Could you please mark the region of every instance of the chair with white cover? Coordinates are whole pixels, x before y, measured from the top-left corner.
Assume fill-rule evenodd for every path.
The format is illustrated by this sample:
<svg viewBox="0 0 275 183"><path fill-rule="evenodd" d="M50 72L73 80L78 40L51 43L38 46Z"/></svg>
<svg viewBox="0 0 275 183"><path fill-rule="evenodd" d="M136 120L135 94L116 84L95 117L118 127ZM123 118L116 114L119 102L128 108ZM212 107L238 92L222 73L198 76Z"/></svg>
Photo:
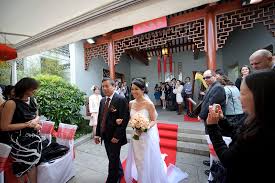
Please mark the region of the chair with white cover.
<svg viewBox="0 0 275 183"><path fill-rule="evenodd" d="M219 161L219 159L215 151L212 143L210 139L209 135L205 135L207 140L208 145L210 154L210 168L212 165L213 161ZM223 140L224 140L227 146L229 146L229 144L230 144L232 140L231 137L227 137L223 136ZM212 174L211 176L211 171L209 174L208 181L212 181L213 179Z"/></svg>
<svg viewBox="0 0 275 183"><path fill-rule="evenodd" d="M41 121L42 128L40 129L40 133L41 137L44 137L49 140L49 144L50 142L51 144L52 134L54 130L54 124L56 123L49 121Z"/></svg>
<svg viewBox="0 0 275 183"><path fill-rule="evenodd" d="M67 154L51 163L43 163L39 165L37 170L38 172L38 183L65 183L69 181L74 175L75 177L74 158L74 138L77 127L76 125L73 125L61 123L60 122L58 130L56 134L56 142L62 145L66 146L70 148L69 152Z"/></svg>
<svg viewBox="0 0 275 183"><path fill-rule="evenodd" d="M11 147L5 144L1 143L0 144L0 183L4 183L4 171L7 166L6 164L11 150Z"/></svg>

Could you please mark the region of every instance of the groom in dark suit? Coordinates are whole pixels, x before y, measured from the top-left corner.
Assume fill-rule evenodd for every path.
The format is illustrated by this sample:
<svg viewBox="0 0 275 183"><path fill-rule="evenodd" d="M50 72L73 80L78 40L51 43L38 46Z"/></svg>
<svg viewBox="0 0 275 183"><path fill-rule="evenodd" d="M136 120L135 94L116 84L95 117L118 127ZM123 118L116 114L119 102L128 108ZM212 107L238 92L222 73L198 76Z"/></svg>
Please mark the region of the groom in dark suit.
<svg viewBox="0 0 275 183"><path fill-rule="evenodd" d="M106 183L115 183L120 182L120 179L123 175L123 171L120 159L120 154L121 146L127 144L126 132L126 128L129 120L129 111L128 102L126 98L120 95L115 92L115 83L112 79L108 78L104 78L102 81L102 87L105 97L101 100L99 109L97 129L96 130L95 143L98 144L104 140L104 143L107 154L109 161L108 177Z"/></svg>

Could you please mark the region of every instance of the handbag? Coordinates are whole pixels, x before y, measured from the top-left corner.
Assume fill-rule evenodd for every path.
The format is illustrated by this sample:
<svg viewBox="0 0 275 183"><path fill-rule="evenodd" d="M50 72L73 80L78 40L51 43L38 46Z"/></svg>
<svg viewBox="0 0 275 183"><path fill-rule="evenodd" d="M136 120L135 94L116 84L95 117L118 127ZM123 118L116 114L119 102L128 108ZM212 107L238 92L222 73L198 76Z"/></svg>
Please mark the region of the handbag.
<svg viewBox="0 0 275 183"><path fill-rule="evenodd" d="M221 163L222 162L217 161L213 161L211 168L210 166L210 171L213 177L213 180L209 182L212 183L225 183L226 181L227 170L223 166Z"/></svg>
<svg viewBox="0 0 275 183"><path fill-rule="evenodd" d="M194 108L192 112L188 113L188 116L193 118L198 117L199 114L201 110L201 108L203 101L200 101Z"/></svg>
<svg viewBox="0 0 275 183"><path fill-rule="evenodd" d="M41 158L39 163L51 162L59 158L60 158L66 154L69 150L69 148L63 145L61 145L55 142L52 142L51 144L46 147L42 150Z"/></svg>

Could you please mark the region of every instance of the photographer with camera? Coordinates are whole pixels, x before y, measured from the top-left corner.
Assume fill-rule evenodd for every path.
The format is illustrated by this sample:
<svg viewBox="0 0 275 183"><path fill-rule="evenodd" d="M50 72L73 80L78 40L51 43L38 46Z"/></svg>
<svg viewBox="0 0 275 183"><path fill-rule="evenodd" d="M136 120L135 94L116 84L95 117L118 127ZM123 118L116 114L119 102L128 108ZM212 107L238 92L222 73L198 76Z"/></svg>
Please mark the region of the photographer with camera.
<svg viewBox="0 0 275 183"><path fill-rule="evenodd" d="M228 148L223 140L221 131L219 126L223 124L229 124L224 116L220 106L218 104L218 110L214 110L217 108L210 105L207 121L207 130L217 155L224 168L226 168L225 182L243 183L246 182L252 183L257 182L268 182L273 179L273 168L266 168L275 164L274 150L272 152L271 147L275 145L275 137L274 110L271 106L275 106L275 100L274 95L275 85L271 84L275 82L275 71L266 71L249 75L242 80L240 96L242 107L247 116L245 119L244 124L236 130L236 134L232 137L232 141ZM233 125L227 127L234 129Z"/></svg>

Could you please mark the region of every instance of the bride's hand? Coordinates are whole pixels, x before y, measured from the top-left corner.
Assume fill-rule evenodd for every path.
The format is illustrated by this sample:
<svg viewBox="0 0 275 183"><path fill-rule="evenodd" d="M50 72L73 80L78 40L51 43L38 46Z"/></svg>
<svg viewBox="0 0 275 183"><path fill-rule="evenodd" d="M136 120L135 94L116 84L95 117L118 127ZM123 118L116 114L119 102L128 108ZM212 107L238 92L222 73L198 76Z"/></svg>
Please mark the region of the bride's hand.
<svg viewBox="0 0 275 183"><path fill-rule="evenodd" d="M122 123L123 119L116 119L117 126L118 125L120 125Z"/></svg>
<svg viewBox="0 0 275 183"><path fill-rule="evenodd" d="M136 129L135 132L139 137L142 133L142 130Z"/></svg>

